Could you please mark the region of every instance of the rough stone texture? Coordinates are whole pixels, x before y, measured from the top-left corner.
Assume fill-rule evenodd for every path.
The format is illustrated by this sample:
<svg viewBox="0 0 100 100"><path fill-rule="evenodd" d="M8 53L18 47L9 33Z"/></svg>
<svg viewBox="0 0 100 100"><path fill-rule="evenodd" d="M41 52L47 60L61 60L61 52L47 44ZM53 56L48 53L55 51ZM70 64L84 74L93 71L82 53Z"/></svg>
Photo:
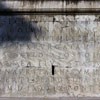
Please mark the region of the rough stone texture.
<svg viewBox="0 0 100 100"><path fill-rule="evenodd" d="M1 89L0 94L2 96L22 96L55 95L80 96L98 96L100 91L99 88L99 53L99 22L95 21L96 17L94 16L74 16L76 17L70 16L36 16L34 17L26 15L28 16L24 16L27 20L30 19L29 23L35 23L37 27L38 27L39 31L31 32L30 32L32 36L29 40L22 38L26 35L27 36L24 32L24 30L21 30L22 36L21 40L18 40L16 33L18 28L22 29L23 28L22 24L18 26L17 25L19 17L16 17L6 16L3 21L2 17L3 16L0 17L2 20L0 20L1 24L5 19L4 25L6 29L2 31L1 36L0 55L0 68L1 66L0 73L0 91ZM3 38L2 36L7 29L12 26L14 27L10 29L13 30L16 26L15 33L10 32L8 36L5 32L5 39L1 39ZM7 19L12 19L11 21L17 22L15 23L11 23L8 28L5 25L9 23L10 22L5 22L10 20ZM56 66L54 75L52 75L52 65ZM45 21L44 21L43 17L49 19ZM54 18L56 19L53 23L52 19ZM3 25L2 24L1 29L2 30L3 29ZM20 37L20 33L17 33L19 37ZM33 34L37 34L34 37ZM38 21L38 18L40 20L42 21ZM47 21L50 19L52 21ZM34 25L32 24L33 25L33 29L34 29ZM12 24L16 24L15 26ZM35 22L37 20L36 24Z"/></svg>
<svg viewBox="0 0 100 100"><path fill-rule="evenodd" d="M99 48L100 50L100 39L99 32L100 28L99 16L93 15L78 15L74 16L58 15L39 15L41 16L35 15L26 15L22 16L19 15L15 16L0 16L0 97L22 97L45 96L75 96L79 97L84 96L100 96L100 69L99 65L100 55ZM55 65L54 75L52 75L52 65ZM64 98L60 100L66 100ZM7 9L6 5L5 6Z"/></svg>
<svg viewBox="0 0 100 100"><path fill-rule="evenodd" d="M51 9L53 8L57 9L62 8L60 9L65 8L75 8L73 9L78 8L80 9L81 8L92 8L92 9L96 8L100 8L100 4L99 6L100 1L98 0L58 0L60 1L56 0L36 0L32 1L32 0L31 1L27 0L23 1L24 0L18 0L20 1L16 0L15 1L9 0L2 0L0 1L1 3L2 4L9 8L13 8L13 11L15 9L24 10L28 10L26 9L31 10L45 9L43 8L47 9ZM2 5L0 8L4 8Z"/></svg>
<svg viewBox="0 0 100 100"><path fill-rule="evenodd" d="M98 97L79 97L81 98L75 97L12 97L6 98L8 97L4 98L0 98L0 100L100 100L100 98Z"/></svg>

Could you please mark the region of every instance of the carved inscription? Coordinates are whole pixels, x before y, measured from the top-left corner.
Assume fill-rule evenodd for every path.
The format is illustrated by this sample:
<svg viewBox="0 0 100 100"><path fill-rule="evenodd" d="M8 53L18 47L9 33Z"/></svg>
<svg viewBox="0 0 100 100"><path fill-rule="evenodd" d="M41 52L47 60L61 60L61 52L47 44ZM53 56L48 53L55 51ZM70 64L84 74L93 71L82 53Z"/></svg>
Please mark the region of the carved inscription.
<svg viewBox="0 0 100 100"><path fill-rule="evenodd" d="M84 22L80 15L79 18L75 17L75 19L71 20L70 17L66 16L46 16L38 17L40 16L31 16L25 15L27 16L0 16L0 32L1 30L0 37L0 95L3 96L27 96L50 95L56 95L62 94L60 95L75 96L83 96L98 95L100 92L100 62L99 64L100 55L99 48L100 50L99 37L99 29L100 23L93 20L84 20ZM52 20L39 20L44 18L48 18L49 19L54 19ZM59 19L62 17L63 21ZM63 17L65 18L64 20Z"/></svg>

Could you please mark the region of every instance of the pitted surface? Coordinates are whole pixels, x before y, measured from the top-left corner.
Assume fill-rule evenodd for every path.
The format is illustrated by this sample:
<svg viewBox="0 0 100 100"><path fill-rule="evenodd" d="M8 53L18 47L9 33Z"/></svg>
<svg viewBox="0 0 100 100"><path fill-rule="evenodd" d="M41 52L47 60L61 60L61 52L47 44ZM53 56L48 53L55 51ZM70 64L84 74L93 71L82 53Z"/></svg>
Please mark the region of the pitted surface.
<svg viewBox="0 0 100 100"><path fill-rule="evenodd" d="M100 45L100 36L99 32L100 28L100 19L99 15L74 15L76 16L70 15L39 15L20 15L12 16L0 16L0 97L23 97L46 96L65 96L70 97L70 96L74 97L89 96L100 96L100 77L99 79L100 73L100 51L99 53ZM62 7L62 2L53 1L54 5L53 6L51 1L47 2L39 3L35 6L35 4L32 5L28 0L24 2L20 1L1 1L0 5L6 9L9 8L10 10L17 9L13 7L17 7L20 9L23 5L23 9L28 8L32 8L33 6L39 8L43 7L48 7L48 4L52 5L51 8L58 3L58 8ZM86 1L81 1L76 4L80 6L82 2L84 5ZM78 98L70 99L74 100L80 100ZM59 100L65 100L64 97ZM4 98L2 99L6 100L8 99ZM12 98L16 100L18 98ZM54 98L58 100L60 98ZM87 6L89 2L85 5ZM71 3L74 5L76 3ZM70 7L75 7L71 5ZM91 4L92 6L92 1ZM47 99L49 98L44 98Z"/></svg>

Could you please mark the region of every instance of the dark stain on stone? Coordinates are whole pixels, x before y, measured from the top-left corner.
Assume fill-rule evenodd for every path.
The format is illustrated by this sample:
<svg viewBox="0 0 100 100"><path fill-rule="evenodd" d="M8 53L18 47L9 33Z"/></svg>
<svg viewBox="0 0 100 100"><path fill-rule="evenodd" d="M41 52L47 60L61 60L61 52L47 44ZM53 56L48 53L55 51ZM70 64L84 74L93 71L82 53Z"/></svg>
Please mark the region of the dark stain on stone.
<svg viewBox="0 0 100 100"><path fill-rule="evenodd" d="M27 66L25 67L30 68L31 66L31 62L28 62Z"/></svg>
<svg viewBox="0 0 100 100"><path fill-rule="evenodd" d="M32 21L32 22L27 20L21 15L20 14L18 15L13 16L8 14L8 16L5 11L2 12L6 14L7 15L4 15L0 14L0 43L8 42L19 41L19 42L30 41L33 39L36 39L36 41L38 36L38 40L40 39L43 33L39 26L37 26L37 23L36 23ZM0 7L3 9L6 9L10 12L14 10L7 7L3 4L0 3Z"/></svg>
<svg viewBox="0 0 100 100"><path fill-rule="evenodd" d="M57 18L53 17L53 23L57 20L55 19Z"/></svg>

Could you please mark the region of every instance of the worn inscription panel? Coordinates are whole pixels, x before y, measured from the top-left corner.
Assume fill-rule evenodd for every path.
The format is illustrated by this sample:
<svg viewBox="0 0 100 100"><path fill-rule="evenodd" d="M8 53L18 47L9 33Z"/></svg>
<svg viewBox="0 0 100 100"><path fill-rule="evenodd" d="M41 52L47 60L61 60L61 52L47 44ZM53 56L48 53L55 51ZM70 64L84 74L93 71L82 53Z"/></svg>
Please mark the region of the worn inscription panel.
<svg viewBox="0 0 100 100"><path fill-rule="evenodd" d="M0 97L8 96L7 97L35 96L54 95L77 96L99 96L100 90L100 70L99 66L100 54L99 50L100 48L99 37L100 27L99 29L100 24L98 16L63 16L65 15L59 16L45 16L41 15L39 16L27 15L22 16L0 16Z"/></svg>

